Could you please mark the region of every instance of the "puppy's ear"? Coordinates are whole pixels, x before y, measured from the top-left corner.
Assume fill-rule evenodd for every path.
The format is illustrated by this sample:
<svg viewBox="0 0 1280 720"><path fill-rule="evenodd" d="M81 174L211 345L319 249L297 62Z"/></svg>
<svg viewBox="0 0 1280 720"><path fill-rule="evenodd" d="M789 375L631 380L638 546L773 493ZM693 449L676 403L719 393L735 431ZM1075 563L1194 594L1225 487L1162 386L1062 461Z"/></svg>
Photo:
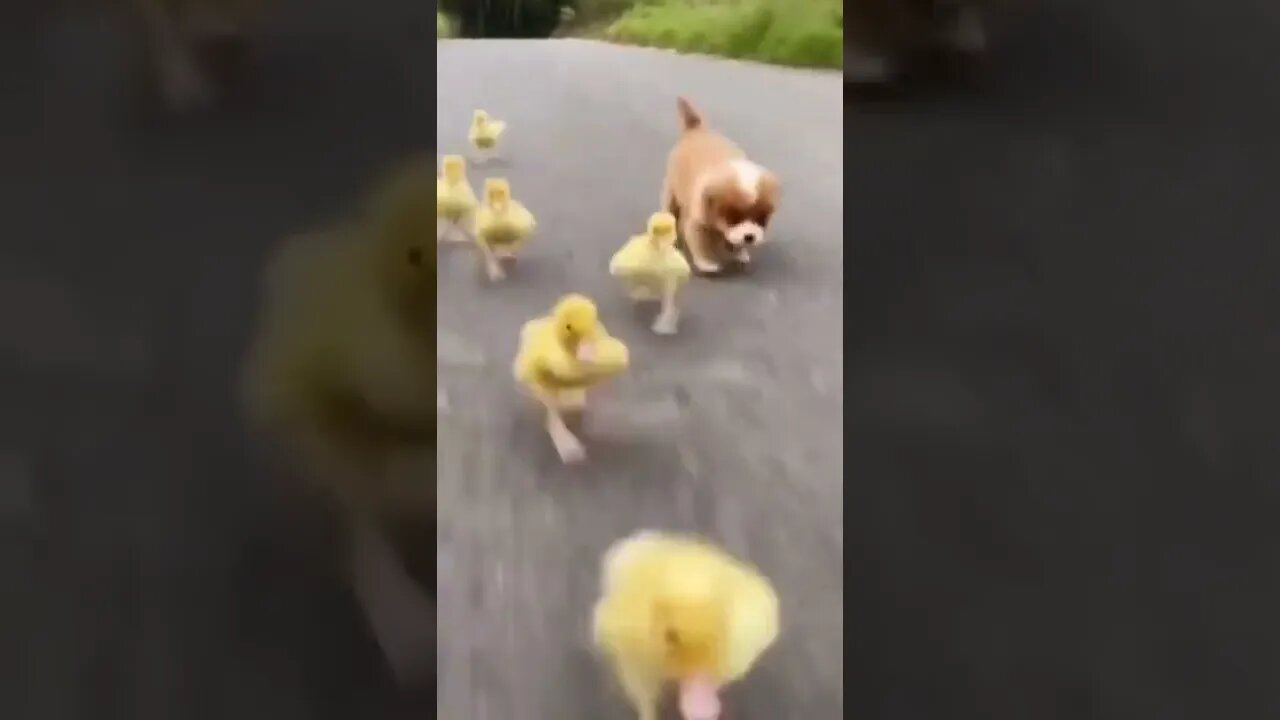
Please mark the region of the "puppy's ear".
<svg viewBox="0 0 1280 720"><path fill-rule="evenodd" d="M775 174L769 171L765 171L761 177L759 185L759 192L761 197L771 206L776 204L781 190L781 186L780 181Z"/></svg>
<svg viewBox="0 0 1280 720"><path fill-rule="evenodd" d="M721 203L726 196L727 191L734 179L730 173L718 173L707 182L702 191L701 203L702 219L709 221L715 217Z"/></svg>
<svg viewBox="0 0 1280 720"><path fill-rule="evenodd" d="M708 222L714 217L718 207L720 194L717 183L710 183L704 187L700 201L701 205L701 216L702 220Z"/></svg>

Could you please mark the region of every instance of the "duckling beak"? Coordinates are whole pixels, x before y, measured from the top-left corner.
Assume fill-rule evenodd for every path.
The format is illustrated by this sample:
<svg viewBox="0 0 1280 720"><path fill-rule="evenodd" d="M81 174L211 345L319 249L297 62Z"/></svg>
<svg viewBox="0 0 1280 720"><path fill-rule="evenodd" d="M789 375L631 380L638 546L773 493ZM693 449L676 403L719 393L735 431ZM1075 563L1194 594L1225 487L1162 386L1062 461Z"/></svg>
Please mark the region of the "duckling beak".
<svg viewBox="0 0 1280 720"><path fill-rule="evenodd" d="M681 679L679 691L679 703L681 714L685 720L718 720L721 712L721 705L718 694L718 686L709 678L701 674Z"/></svg>

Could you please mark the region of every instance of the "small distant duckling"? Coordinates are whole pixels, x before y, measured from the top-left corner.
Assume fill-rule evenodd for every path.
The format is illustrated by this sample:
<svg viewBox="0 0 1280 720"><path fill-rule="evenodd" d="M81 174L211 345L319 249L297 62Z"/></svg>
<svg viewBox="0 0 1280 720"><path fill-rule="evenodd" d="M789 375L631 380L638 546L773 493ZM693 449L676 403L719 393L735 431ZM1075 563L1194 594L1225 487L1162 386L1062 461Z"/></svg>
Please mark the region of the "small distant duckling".
<svg viewBox="0 0 1280 720"><path fill-rule="evenodd" d="M582 412L586 405L586 392L588 388L626 369L629 364L629 349L619 340L610 336L598 316L598 309L592 300L580 294L569 294L559 300L548 315L528 321L521 329L519 347L513 366L514 377L545 407L547 431L562 461L568 464L585 460L585 450L580 440L567 426L563 414Z"/></svg>
<svg viewBox="0 0 1280 720"><path fill-rule="evenodd" d="M506 122L492 119L485 110L475 110L473 114L473 120L469 130L468 139L475 153L477 161L482 161L495 156L499 141L506 127Z"/></svg>
<svg viewBox="0 0 1280 720"><path fill-rule="evenodd" d="M657 212L650 217L646 233L634 236L612 257L609 268L611 274L621 280L630 298L635 301L659 301L662 305L651 328L656 334L673 335L678 331L679 313L676 301L679 290L691 276L691 266L676 246L676 218L669 212Z"/></svg>
<svg viewBox="0 0 1280 720"><path fill-rule="evenodd" d="M501 261L514 259L517 252L536 228L536 221L532 213L522 204L512 198L509 180L502 178L490 178L485 181L483 202L475 212L474 223L476 245L480 250L487 274L491 282L506 278Z"/></svg>
<svg viewBox="0 0 1280 720"><path fill-rule="evenodd" d="M437 178L436 190L437 240L467 241L471 239L466 224L471 220L478 203L476 196L467 179L465 158L458 155L447 155L442 158L442 173Z"/></svg>

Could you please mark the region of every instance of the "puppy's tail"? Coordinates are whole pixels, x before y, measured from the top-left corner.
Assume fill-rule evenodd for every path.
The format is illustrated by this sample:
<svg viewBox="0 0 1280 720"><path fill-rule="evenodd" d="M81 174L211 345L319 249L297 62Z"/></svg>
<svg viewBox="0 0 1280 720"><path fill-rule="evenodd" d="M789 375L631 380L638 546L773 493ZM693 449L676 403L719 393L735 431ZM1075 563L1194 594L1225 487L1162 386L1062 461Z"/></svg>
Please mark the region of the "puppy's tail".
<svg viewBox="0 0 1280 720"><path fill-rule="evenodd" d="M677 106L683 129L686 131L694 130L703 126L703 118L687 99L683 97L677 97Z"/></svg>

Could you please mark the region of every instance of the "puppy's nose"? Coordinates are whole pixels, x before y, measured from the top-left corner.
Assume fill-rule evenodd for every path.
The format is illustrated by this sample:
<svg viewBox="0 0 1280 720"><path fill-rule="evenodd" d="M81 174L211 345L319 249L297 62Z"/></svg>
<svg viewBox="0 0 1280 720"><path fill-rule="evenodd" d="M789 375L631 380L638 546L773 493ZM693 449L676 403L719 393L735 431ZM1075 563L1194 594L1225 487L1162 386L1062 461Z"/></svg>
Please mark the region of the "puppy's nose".
<svg viewBox="0 0 1280 720"><path fill-rule="evenodd" d="M758 239L757 234L753 232L749 232L743 235L743 241L745 245L751 245L755 243Z"/></svg>

